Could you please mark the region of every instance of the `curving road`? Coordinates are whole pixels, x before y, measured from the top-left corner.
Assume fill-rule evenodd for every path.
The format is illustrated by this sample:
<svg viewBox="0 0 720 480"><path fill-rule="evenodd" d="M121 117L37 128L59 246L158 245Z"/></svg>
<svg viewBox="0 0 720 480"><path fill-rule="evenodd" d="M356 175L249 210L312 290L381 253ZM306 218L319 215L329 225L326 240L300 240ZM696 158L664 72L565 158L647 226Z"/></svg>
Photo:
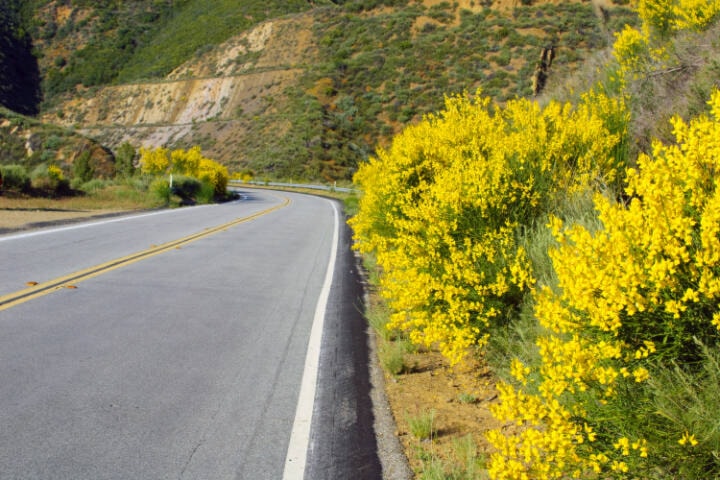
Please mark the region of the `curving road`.
<svg viewBox="0 0 720 480"><path fill-rule="evenodd" d="M359 284L344 223L332 201L311 196L248 190L239 202L164 211L0 237L0 479L297 479L381 478L367 373L368 354L361 312Z"/></svg>

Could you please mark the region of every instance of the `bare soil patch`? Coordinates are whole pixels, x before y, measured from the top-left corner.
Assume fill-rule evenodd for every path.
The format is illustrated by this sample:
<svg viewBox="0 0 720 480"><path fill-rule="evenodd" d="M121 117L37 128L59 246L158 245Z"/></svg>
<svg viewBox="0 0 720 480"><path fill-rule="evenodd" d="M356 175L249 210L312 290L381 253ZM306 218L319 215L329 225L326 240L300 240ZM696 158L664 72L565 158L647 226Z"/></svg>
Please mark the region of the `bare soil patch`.
<svg viewBox="0 0 720 480"><path fill-rule="evenodd" d="M496 401L495 379L487 365L476 359L469 359L464 363L452 368L438 352L422 351L406 355L405 362L409 367L409 372L393 377L386 374L386 392L397 426L397 434L402 444L411 467L417 478L430 457L447 465L462 464L464 459L458 458L457 442L470 436L477 448L478 458L488 457L492 449L484 434L489 430L501 427L502 423L495 419L490 412L489 406ZM433 430L434 434L433 440L420 440L411 435L408 421L430 411L434 412Z"/></svg>

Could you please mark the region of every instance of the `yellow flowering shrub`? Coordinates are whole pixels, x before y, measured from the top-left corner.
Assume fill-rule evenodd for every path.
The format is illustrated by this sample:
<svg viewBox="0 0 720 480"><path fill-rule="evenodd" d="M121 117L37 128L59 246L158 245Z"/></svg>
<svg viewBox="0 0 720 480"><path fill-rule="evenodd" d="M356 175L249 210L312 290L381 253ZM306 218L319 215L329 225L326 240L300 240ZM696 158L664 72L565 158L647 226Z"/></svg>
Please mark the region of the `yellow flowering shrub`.
<svg viewBox="0 0 720 480"><path fill-rule="evenodd" d="M672 59L670 41L671 35L681 31L699 31L706 28L717 19L720 12L720 0L638 0L637 9L641 23L641 28L633 28L626 25L623 30L615 34L615 42L613 46L613 54L619 64L621 73L632 78L660 69Z"/></svg>
<svg viewBox="0 0 720 480"><path fill-rule="evenodd" d="M53 181L61 181L65 179L64 174L61 168L56 165L52 164L47 167L48 177Z"/></svg>
<svg viewBox="0 0 720 480"><path fill-rule="evenodd" d="M644 70L650 59L650 50L648 37L639 30L626 25L622 31L615 34L616 40L613 46L613 54L620 65L622 71L629 72L638 72Z"/></svg>
<svg viewBox="0 0 720 480"><path fill-rule="evenodd" d="M170 166L170 153L168 149L161 147L154 149L149 149L142 146L139 151L140 157L139 161L142 173L153 175L158 175L166 173Z"/></svg>
<svg viewBox="0 0 720 480"><path fill-rule="evenodd" d="M674 6L680 0L638 0L636 8L643 27L643 31L646 37L650 37L653 33L661 36L665 36L671 33L675 29L674 22Z"/></svg>
<svg viewBox="0 0 720 480"><path fill-rule="evenodd" d="M648 37L654 34L660 35L661 37L680 30L702 30L711 24L717 17L720 12L720 0L638 0L636 9L643 24L643 31Z"/></svg>
<svg viewBox="0 0 720 480"><path fill-rule="evenodd" d="M204 157L202 155L200 146L194 146L187 150L179 149L173 150L170 154L173 173L177 173L195 177L197 177L201 161Z"/></svg>
<svg viewBox="0 0 720 480"><path fill-rule="evenodd" d="M578 108L554 102L543 108L529 100L512 100L503 108L492 106L487 98L448 97L444 111L406 129L392 144L360 167L354 179L363 191L358 213L351 221L359 251L375 254L382 269L381 292L393 311L389 327L407 332L414 343L437 347L454 364L473 346L484 344L491 323L500 322L534 284L530 263L516 236L519 230L547 213L559 196L585 189L592 183L604 184L616 181L624 157L615 151L622 142L627 115L624 103L597 93L586 95ZM607 124L620 122L612 132Z"/></svg>
<svg viewBox="0 0 720 480"><path fill-rule="evenodd" d="M194 146L188 150L178 149L171 151L163 147L154 149L140 148L140 163L142 172L151 175L158 175L172 173L187 175L208 183L212 186L216 195L223 195L226 191L229 178L228 168L219 163L203 156L199 146Z"/></svg>
<svg viewBox="0 0 720 480"><path fill-rule="evenodd" d="M215 194L221 196L225 194L229 178L229 173L227 167L213 160L204 157L199 160L197 171L197 178L203 182L207 182L213 186Z"/></svg>
<svg viewBox="0 0 720 480"><path fill-rule="evenodd" d="M680 30L686 29L689 30L700 30L704 29L717 19L720 12L720 0L681 0L673 6L673 12L676 18L676 28Z"/></svg>
<svg viewBox="0 0 720 480"><path fill-rule="evenodd" d="M492 478L586 478L597 474L601 478L624 478L628 471L639 477L653 453L652 445L640 434L630 439L625 433L627 418L615 418L613 405L632 403L635 411L655 416L646 386L654 364L677 362L684 365L700 362L702 345L717 345L720 337L720 191L720 93L715 93L710 102L712 115L696 118L688 124L678 118L672 119L677 145L654 144L652 156L641 155L636 169L627 169L627 202L620 203L596 194L595 203L603 228L595 233L578 225L564 225L558 218L551 218L551 228L560 246L550 253L559 283L557 291L545 286L535 293L535 316L546 332L537 341L541 363L531 367L515 359L511 371L517 383L499 385L500 402L494 409L495 416L522 426L514 433L493 432L488 436L498 450L492 457L490 469ZM679 444L698 442L687 433Z"/></svg>

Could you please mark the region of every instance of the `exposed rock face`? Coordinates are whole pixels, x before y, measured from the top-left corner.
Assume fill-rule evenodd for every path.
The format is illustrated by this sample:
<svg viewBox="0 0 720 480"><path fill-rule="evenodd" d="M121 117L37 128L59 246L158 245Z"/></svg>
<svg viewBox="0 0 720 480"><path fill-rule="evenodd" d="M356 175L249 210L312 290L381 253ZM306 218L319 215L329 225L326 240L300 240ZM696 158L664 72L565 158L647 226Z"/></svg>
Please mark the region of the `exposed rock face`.
<svg viewBox="0 0 720 480"><path fill-rule="evenodd" d="M287 86L296 84L306 65L311 65L315 50L312 46L312 15L306 14L287 19L268 21L245 33L232 39L200 58L184 64L173 72L163 81L106 87L82 94L46 114L47 121L70 126L114 149L127 140L138 147L201 145L205 153L219 161L229 163L241 156L242 138L248 134L248 123L265 113L271 113L283 99Z"/></svg>

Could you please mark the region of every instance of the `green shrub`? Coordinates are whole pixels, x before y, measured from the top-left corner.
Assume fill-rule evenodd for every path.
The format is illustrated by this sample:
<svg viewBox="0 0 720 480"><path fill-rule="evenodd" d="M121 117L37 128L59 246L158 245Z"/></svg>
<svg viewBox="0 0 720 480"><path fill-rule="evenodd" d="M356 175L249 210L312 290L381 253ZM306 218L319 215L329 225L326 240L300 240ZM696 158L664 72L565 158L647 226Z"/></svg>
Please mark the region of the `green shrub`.
<svg viewBox="0 0 720 480"><path fill-rule="evenodd" d="M70 193L70 184L68 179L64 175L63 171L55 165L40 164L34 168L30 176L32 188L49 195L62 195Z"/></svg>
<svg viewBox="0 0 720 480"><path fill-rule="evenodd" d="M170 205L171 201L172 193L168 180L164 178L155 178L149 186L149 190L151 194L154 198L160 202L165 205Z"/></svg>
<svg viewBox="0 0 720 480"><path fill-rule="evenodd" d="M202 186L201 182L196 178L182 175L174 175L173 178L172 193L173 193L181 198L183 203L194 203L197 195Z"/></svg>
<svg viewBox="0 0 720 480"><path fill-rule="evenodd" d="M431 440L435 433L433 426L436 414L435 410L428 410L430 411L425 411L414 417L408 416L407 421L411 435L419 440Z"/></svg>
<svg viewBox="0 0 720 480"><path fill-rule="evenodd" d="M93 178L94 174L94 170L92 166L90 161L91 155L90 151L83 151L73 162L73 177L84 183L89 181Z"/></svg>
<svg viewBox="0 0 720 480"><path fill-rule="evenodd" d="M115 154L115 167L117 174L126 177L132 177L135 172L134 162L137 155L135 148L129 143L125 142L120 146Z"/></svg>
<svg viewBox="0 0 720 480"><path fill-rule="evenodd" d="M216 197L216 193L215 188L213 184L207 181L202 181L200 187L200 188L196 196L196 200L198 203L205 204L212 203Z"/></svg>
<svg viewBox="0 0 720 480"><path fill-rule="evenodd" d="M0 166L0 172L2 172L2 189L22 192L28 191L31 185L31 181L26 168L20 165L11 164L13 165L8 165Z"/></svg>

